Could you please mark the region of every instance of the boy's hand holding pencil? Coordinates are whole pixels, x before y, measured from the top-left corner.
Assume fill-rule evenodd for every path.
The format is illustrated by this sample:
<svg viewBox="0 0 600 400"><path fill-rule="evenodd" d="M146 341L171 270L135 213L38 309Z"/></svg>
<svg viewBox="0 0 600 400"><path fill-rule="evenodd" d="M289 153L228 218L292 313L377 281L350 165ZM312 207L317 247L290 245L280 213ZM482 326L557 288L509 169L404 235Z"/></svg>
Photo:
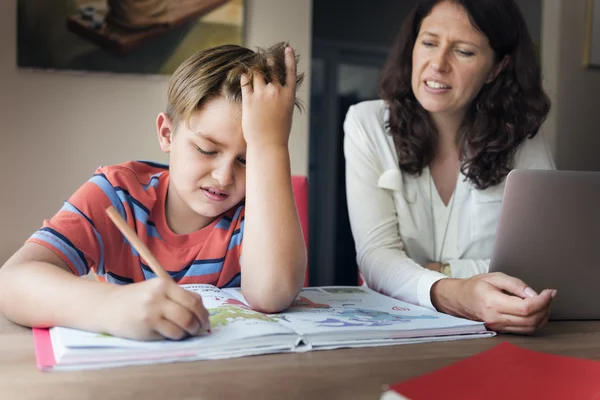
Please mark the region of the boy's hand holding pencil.
<svg viewBox="0 0 600 400"><path fill-rule="evenodd" d="M111 294L110 301L114 306L107 304L106 309L113 313L109 316L112 327L109 331L113 335L141 340L148 340L166 339L178 340L190 336L194 336L210 330L209 315L208 311L204 308L201 297L196 293L188 291L178 286L160 264L147 247L122 218L116 209L111 206L106 211L108 215L122 233L150 267L157 277L146 281L123 286L115 286Z"/></svg>

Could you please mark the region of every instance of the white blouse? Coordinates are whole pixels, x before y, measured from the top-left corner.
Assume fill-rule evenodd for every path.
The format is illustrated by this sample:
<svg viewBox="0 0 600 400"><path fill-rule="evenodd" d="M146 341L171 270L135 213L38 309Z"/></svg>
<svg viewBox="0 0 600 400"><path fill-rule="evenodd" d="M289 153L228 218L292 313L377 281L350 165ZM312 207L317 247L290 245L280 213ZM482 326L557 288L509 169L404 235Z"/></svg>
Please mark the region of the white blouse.
<svg viewBox="0 0 600 400"><path fill-rule="evenodd" d="M430 295L431 286L446 275L425 269L423 265L439 259L450 263L453 278L466 278L488 271L504 191L505 183L479 191L460 173L453 196L446 207L432 182L429 169L425 168L420 177L413 177L400 171L393 139L384 126L389 112L383 100L361 102L349 108L344 124L344 148L346 163L346 187L350 223L356 246L358 265L367 285L375 290L410 303L434 309ZM516 153L515 169L555 169L554 161L542 135L538 134L532 140L526 140Z"/></svg>

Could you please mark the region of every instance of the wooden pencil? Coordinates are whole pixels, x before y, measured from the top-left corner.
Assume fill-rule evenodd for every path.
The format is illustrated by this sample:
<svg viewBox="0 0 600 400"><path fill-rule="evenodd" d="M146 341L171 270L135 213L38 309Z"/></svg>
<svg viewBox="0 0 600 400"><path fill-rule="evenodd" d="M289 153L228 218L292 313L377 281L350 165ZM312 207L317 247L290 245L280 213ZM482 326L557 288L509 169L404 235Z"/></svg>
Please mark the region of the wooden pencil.
<svg viewBox="0 0 600 400"><path fill-rule="evenodd" d="M121 216L114 206L111 206L106 209L106 213L120 231L140 255L147 263L156 276L158 277L172 280L171 276L167 273L153 254Z"/></svg>

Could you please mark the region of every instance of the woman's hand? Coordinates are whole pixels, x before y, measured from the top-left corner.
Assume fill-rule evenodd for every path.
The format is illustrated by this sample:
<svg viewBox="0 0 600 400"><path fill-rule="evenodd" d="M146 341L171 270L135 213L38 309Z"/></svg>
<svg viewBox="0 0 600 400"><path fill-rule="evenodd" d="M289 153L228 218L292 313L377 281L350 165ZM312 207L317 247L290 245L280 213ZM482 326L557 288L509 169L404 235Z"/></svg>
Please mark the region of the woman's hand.
<svg viewBox="0 0 600 400"><path fill-rule="evenodd" d="M256 145L262 148L273 145L287 148L292 122L293 109L295 102L297 73L295 56L292 48L288 46L285 50L286 79L283 83L277 81L274 73L272 82L267 83L262 75L258 73L253 73L253 80L251 86L247 75L242 75L240 81L242 88L242 129L245 140L249 147Z"/></svg>
<svg viewBox="0 0 600 400"><path fill-rule="evenodd" d="M489 329L500 332L506 332L524 334L532 334L547 322L552 300L558 292L553 289L545 289L539 295L519 279L498 272L478 275L468 279L443 279L435 283L431 290L432 302L436 309L442 312L461 317L484 322Z"/></svg>

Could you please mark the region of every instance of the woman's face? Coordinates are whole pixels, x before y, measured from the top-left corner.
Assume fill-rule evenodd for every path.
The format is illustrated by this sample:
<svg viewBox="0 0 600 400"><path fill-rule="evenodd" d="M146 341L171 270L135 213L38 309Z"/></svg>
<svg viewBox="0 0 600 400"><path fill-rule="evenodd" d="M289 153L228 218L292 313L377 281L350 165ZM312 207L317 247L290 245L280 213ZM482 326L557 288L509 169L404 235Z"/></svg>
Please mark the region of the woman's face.
<svg viewBox="0 0 600 400"><path fill-rule="evenodd" d="M432 114L463 118L469 106L484 84L495 79L494 52L488 42L487 37L472 26L466 11L462 6L449 2L441 2L433 8L431 12L422 22L418 36L413 49L411 86L416 98L423 107Z"/></svg>

